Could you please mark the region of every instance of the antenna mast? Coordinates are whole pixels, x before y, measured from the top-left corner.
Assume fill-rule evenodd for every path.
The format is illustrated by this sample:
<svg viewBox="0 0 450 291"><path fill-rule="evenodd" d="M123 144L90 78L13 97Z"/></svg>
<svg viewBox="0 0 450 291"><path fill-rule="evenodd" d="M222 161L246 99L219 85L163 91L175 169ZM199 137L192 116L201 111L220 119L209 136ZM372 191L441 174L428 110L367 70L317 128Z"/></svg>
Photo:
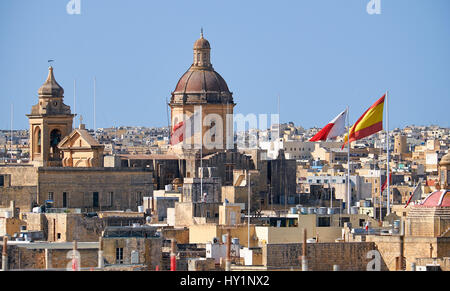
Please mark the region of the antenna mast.
<svg viewBox="0 0 450 291"><path fill-rule="evenodd" d="M93 107L94 113L93 111L94 119L93 123L94 127L94 135L96 138L96 77L94 77L94 102Z"/></svg>

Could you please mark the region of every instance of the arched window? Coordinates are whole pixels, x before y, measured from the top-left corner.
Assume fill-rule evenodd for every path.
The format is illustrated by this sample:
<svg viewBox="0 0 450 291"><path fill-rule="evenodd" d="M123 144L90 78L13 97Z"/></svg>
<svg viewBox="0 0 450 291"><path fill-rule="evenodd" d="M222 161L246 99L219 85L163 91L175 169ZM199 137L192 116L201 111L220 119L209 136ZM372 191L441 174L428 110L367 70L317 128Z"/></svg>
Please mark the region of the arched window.
<svg viewBox="0 0 450 291"><path fill-rule="evenodd" d="M50 134L50 153L51 153L53 158L59 158L57 146L61 140L61 131L58 129L53 129Z"/></svg>
<svg viewBox="0 0 450 291"><path fill-rule="evenodd" d="M34 137L34 143L35 141L34 152L37 153L41 153L41 131L39 127L37 127L35 128Z"/></svg>

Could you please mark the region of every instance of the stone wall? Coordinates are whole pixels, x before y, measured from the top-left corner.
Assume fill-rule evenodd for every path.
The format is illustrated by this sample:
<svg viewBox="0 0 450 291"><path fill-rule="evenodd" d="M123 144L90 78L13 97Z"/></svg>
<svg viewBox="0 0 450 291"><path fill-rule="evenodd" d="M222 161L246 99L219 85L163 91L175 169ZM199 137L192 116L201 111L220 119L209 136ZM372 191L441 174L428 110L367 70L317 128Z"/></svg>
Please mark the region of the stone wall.
<svg viewBox="0 0 450 291"><path fill-rule="evenodd" d="M0 175L10 175L10 184L7 186L36 186L38 182L37 168L30 165L10 165L6 166L0 166Z"/></svg>
<svg viewBox="0 0 450 291"><path fill-rule="evenodd" d="M120 264L116 259L116 248L123 248L123 260L122 264L131 264L131 255L132 251L138 251L139 256L139 260L138 264L146 264L149 270L155 270L156 266L161 265L162 255L161 251L162 245L162 239L158 237L147 238L133 237L115 237L111 238L102 238L101 242L103 250L103 255L105 260L105 264Z"/></svg>
<svg viewBox="0 0 450 291"><path fill-rule="evenodd" d="M15 207L19 209L19 212L27 212L31 211L37 200L37 186L11 186L9 187L0 187L0 206L1 208L9 206L11 201L15 201Z"/></svg>
<svg viewBox="0 0 450 291"><path fill-rule="evenodd" d="M46 257L45 248L40 247L36 248L21 245L8 245L8 267L10 270L17 269L24 269L28 270L35 269L46 269ZM71 249L63 248L48 249L49 261L49 268L65 269L69 266L71 266ZM80 268L86 268L97 267L98 263L98 248L90 248L88 249L78 249L80 256ZM1 251L4 246L0 246ZM1 257L0 262L1 264Z"/></svg>
<svg viewBox="0 0 450 291"><path fill-rule="evenodd" d="M147 196L151 197L153 193L153 179L151 170L141 169L94 168L39 168L39 199L38 203L44 203L52 193L54 203L53 207L60 208L66 207L71 208L80 208L84 211L111 210L122 210L129 209L137 211L137 207L143 203L143 197ZM64 205L64 191L66 194L66 205Z"/></svg>
<svg viewBox="0 0 450 291"><path fill-rule="evenodd" d="M363 271L367 269L367 265L371 260L366 257L368 252L376 249L375 244L367 242L353 242L349 243L317 243L307 244L307 249L308 269L314 271L333 271L333 265L339 265L340 270L351 271ZM301 265L300 258L302 254L302 243L293 243L291 244L268 244L263 247L263 265L267 267L276 267L285 269L294 268L298 269ZM381 266L382 270L386 270L385 266L382 262Z"/></svg>
<svg viewBox="0 0 450 291"><path fill-rule="evenodd" d="M166 239L175 239L178 244L188 244L189 242L189 228L163 228L161 231L162 236Z"/></svg>

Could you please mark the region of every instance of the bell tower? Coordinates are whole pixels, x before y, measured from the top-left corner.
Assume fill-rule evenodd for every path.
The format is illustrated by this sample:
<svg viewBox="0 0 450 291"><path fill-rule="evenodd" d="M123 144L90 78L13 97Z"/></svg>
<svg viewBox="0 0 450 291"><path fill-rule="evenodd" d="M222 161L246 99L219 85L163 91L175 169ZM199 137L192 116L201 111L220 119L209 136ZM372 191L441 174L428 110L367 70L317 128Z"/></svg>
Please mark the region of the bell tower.
<svg viewBox="0 0 450 291"><path fill-rule="evenodd" d="M30 158L30 162L36 166L61 166L62 154L58 147L59 142L72 131L72 123L75 115L71 113L70 107L64 104L63 100L64 90L55 80L53 72L53 67L50 66L48 76L45 82L38 90L38 104L32 106L31 114L27 114L29 121L30 129L29 134Z"/></svg>

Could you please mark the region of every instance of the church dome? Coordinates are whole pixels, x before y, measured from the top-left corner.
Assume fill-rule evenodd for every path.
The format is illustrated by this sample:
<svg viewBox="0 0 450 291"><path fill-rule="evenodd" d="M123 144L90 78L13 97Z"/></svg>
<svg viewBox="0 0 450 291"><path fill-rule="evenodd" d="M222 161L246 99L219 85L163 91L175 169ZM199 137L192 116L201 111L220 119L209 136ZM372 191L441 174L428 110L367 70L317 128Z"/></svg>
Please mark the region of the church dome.
<svg viewBox="0 0 450 291"><path fill-rule="evenodd" d="M200 104L204 103L223 104L228 104L233 103L232 93L230 92L227 84L220 74L215 71L210 61L210 43L204 37L202 32L200 37L194 44L194 59L193 63L187 72L185 72L178 82L175 89L172 93L171 104Z"/></svg>
<svg viewBox="0 0 450 291"><path fill-rule="evenodd" d="M209 41L204 38L202 33L200 40L199 38L194 44L194 49L210 49L210 45Z"/></svg>
<svg viewBox="0 0 450 291"><path fill-rule="evenodd" d="M436 191L430 194L425 198L421 204L416 205L416 207L450 207L450 191L446 190L439 190L441 191Z"/></svg>
<svg viewBox="0 0 450 291"><path fill-rule="evenodd" d="M47 79L44 83L39 89L38 92L39 96L46 97L62 97L64 93L64 89L57 83L54 77L53 71L53 67L50 66L48 75Z"/></svg>
<svg viewBox="0 0 450 291"><path fill-rule="evenodd" d="M216 72L212 70L188 70L179 80L174 93L191 93L214 92L218 93L223 92L229 92L228 86L223 78Z"/></svg>
<svg viewBox="0 0 450 291"><path fill-rule="evenodd" d="M450 165L450 150L449 153L448 153L442 157L441 162L440 160L440 165Z"/></svg>

